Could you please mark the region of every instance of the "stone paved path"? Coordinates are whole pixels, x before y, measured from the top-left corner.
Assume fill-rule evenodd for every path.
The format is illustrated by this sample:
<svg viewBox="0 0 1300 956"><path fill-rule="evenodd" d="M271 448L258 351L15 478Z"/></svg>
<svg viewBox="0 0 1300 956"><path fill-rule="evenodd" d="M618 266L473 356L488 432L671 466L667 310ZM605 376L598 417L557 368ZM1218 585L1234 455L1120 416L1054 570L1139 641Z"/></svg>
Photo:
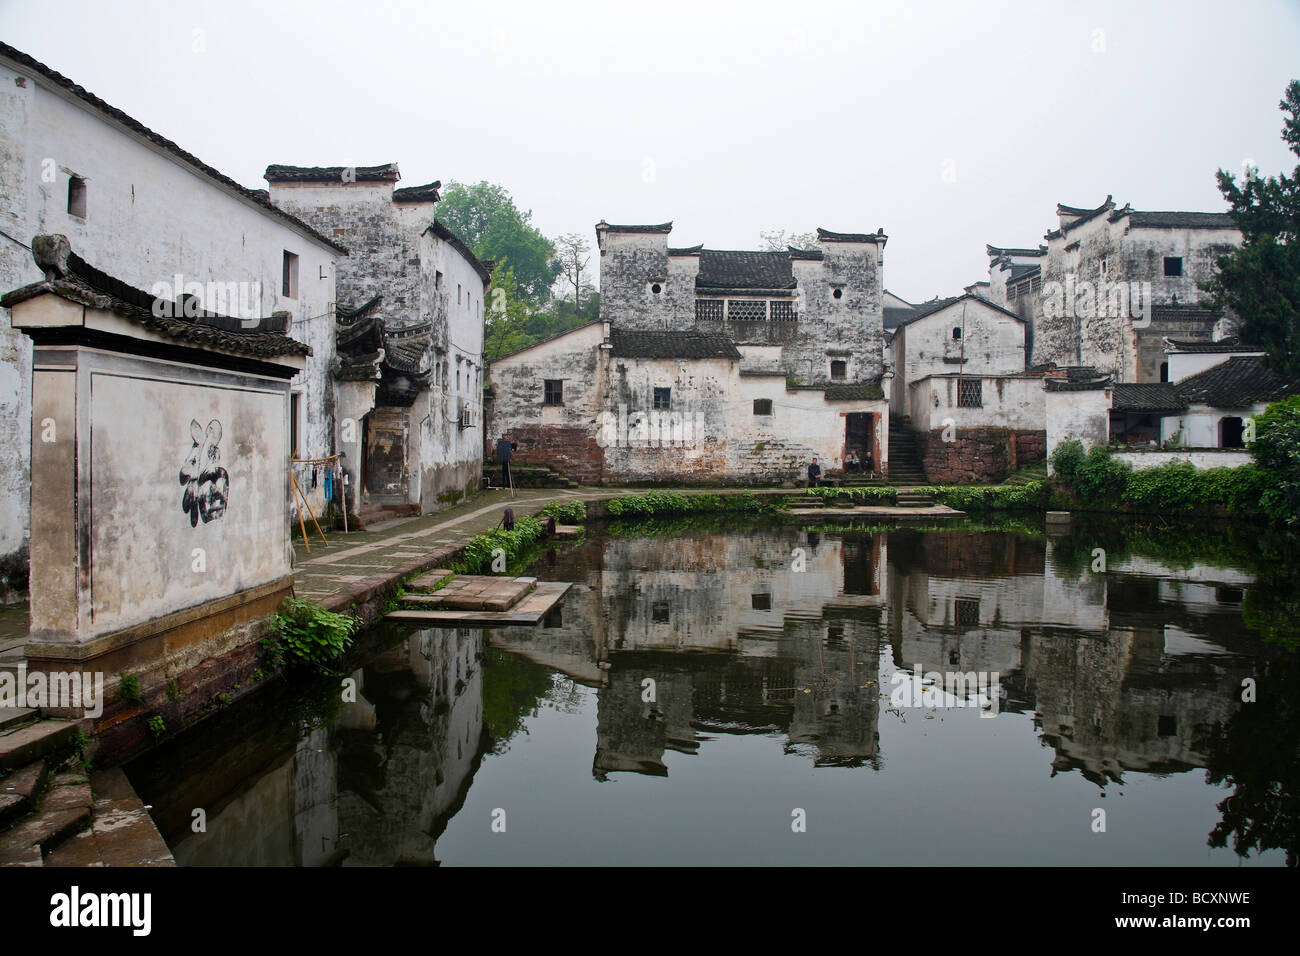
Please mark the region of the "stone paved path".
<svg viewBox="0 0 1300 956"><path fill-rule="evenodd" d="M348 591L360 582L388 572L426 554L498 527L506 507L513 507L517 517L532 513L551 500L598 499L656 491L662 492L679 491L686 494L737 493L745 489L729 488L569 488L517 489L513 500L507 490L481 491L455 507L427 515L391 521L367 532L325 532L330 543L324 546L315 528L308 524L310 555L303 546L301 531L294 529L295 562L294 574L296 596L319 603L329 597ZM786 489L756 489L754 493L790 494Z"/></svg>

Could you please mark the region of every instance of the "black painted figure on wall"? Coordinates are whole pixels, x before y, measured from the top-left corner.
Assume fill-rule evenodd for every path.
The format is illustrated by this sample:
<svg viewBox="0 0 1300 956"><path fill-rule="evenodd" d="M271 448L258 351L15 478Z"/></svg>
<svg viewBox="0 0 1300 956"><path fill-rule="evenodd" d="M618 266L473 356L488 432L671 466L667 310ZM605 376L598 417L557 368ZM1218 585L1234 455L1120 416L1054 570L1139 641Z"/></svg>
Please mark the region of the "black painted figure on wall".
<svg viewBox="0 0 1300 956"><path fill-rule="evenodd" d="M197 525L200 518L206 523L222 517L226 508L229 480L227 469L221 468L219 443L222 433L221 423L214 418L209 423L205 432L197 420L191 420L191 434L193 445L189 456L180 470L179 481L184 486L181 507L189 515L192 527Z"/></svg>

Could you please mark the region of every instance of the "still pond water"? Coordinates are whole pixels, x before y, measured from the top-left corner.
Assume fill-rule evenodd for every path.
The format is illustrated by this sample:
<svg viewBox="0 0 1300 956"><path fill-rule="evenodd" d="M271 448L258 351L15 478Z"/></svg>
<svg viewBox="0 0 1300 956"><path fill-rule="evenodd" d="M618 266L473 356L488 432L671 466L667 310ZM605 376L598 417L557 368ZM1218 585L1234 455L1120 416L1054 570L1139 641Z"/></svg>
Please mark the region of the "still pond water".
<svg viewBox="0 0 1300 956"><path fill-rule="evenodd" d="M594 534L535 563L532 574L575 584L553 617L535 628L380 630L366 638L354 672L356 701L342 702L339 678L270 686L126 768L181 865L862 864L1281 865L1298 849L1296 655L1261 634L1251 602L1278 584L1258 580L1259 556L1188 558L1185 539L1108 526L1051 536L1026 523L939 529L811 530L778 524L668 524ZM206 813L206 832L192 832L195 808Z"/></svg>

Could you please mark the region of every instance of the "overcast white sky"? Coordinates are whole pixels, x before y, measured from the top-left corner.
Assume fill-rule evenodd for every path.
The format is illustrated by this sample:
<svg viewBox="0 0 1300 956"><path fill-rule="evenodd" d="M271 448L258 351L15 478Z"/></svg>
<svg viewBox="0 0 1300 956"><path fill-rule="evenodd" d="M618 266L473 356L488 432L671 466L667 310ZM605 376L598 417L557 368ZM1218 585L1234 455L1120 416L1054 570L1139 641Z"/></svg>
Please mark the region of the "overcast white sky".
<svg viewBox="0 0 1300 956"><path fill-rule="evenodd" d="M1300 75L1300 4L1295 0L1210 2L751 2L435 2L112 2L0 0L0 36L246 185L260 188L266 164L337 165L400 163L404 183L484 179L505 185L545 233L591 232L595 222L674 222L671 244L757 249L760 229L886 231L885 285L912 302L955 291L988 275L984 244L1035 245L1054 223L1055 204L1097 205L1109 194L1140 209L1223 210L1213 172L1251 158L1270 174L1296 166L1281 140L1278 102L1289 79Z"/></svg>

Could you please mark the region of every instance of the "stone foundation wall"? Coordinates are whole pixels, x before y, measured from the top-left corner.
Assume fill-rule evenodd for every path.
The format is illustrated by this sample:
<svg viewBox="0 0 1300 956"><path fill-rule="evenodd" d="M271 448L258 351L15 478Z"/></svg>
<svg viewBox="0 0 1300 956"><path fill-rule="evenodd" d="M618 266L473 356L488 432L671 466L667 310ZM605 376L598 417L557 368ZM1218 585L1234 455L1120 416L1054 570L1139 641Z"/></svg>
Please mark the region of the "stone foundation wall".
<svg viewBox="0 0 1300 956"><path fill-rule="evenodd" d="M588 485L599 484L604 476L605 466L604 451L597 441L597 431L593 428L571 425L542 425L508 429L500 437L515 442L518 446L512 457L512 465L547 465L568 477ZM495 463L495 441L488 453L488 457Z"/></svg>
<svg viewBox="0 0 1300 956"><path fill-rule="evenodd" d="M1041 430L1020 430L997 428L969 428L956 430L953 440L943 441L944 429L938 429L916 436L927 481L936 484L958 484L998 482L1016 469L1046 461L1046 432Z"/></svg>

